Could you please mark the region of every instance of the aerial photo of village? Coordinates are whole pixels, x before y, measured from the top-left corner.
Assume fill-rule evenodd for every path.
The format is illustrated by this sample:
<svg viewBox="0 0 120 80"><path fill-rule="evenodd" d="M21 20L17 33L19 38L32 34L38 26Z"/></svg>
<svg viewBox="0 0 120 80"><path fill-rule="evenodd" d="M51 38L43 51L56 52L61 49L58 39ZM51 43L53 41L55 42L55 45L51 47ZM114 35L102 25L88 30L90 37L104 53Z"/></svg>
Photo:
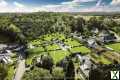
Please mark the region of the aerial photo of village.
<svg viewBox="0 0 120 80"><path fill-rule="evenodd" d="M120 80L120 23L120 0L23 0L0 0L0 80Z"/></svg>

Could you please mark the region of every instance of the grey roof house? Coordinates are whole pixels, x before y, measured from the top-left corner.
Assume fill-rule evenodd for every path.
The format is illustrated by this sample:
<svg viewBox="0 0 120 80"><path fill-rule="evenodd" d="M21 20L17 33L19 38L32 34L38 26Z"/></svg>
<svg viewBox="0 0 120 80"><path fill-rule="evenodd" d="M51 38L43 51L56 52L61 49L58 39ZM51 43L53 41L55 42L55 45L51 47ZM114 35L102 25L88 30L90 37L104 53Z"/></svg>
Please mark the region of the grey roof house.
<svg viewBox="0 0 120 80"><path fill-rule="evenodd" d="M99 41L104 42L113 42L117 40L116 35L115 37L114 33L103 32L99 34L98 38L99 36L98 40L99 38Z"/></svg>

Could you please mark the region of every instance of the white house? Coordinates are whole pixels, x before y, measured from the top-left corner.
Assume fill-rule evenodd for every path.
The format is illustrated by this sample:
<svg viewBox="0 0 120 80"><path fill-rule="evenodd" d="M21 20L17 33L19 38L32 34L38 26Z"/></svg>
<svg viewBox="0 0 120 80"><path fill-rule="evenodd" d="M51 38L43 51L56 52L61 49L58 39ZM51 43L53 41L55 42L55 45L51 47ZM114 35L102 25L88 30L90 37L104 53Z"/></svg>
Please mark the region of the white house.
<svg viewBox="0 0 120 80"><path fill-rule="evenodd" d="M13 59L12 61L11 58L8 56L0 56L0 61L4 62L6 64L13 63Z"/></svg>
<svg viewBox="0 0 120 80"><path fill-rule="evenodd" d="M98 45L97 44L95 40L96 39L91 39L93 38L87 40L87 42L89 47L94 48Z"/></svg>
<svg viewBox="0 0 120 80"><path fill-rule="evenodd" d="M94 28L90 31L96 34L99 32L98 28Z"/></svg>
<svg viewBox="0 0 120 80"><path fill-rule="evenodd" d="M113 34L115 33L111 33L104 31L100 33L98 37L100 37L98 39L100 40L98 41L105 42L110 42L118 40L117 39L115 35Z"/></svg>
<svg viewBox="0 0 120 80"><path fill-rule="evenodd" d="M0 50L2 50L2 49L7 47L8 46L4 44L0 44Z"/></svg>
<svg viewBox="0 0 120 80"><path fill-rule="evenodd" d="M82 56L78 54L76 55L82 64L80 66L81 69L84 74L88 77L89 77L89 72L91 68L91 65L94 63L91 62L89 57L87 56ZM84 64L83 62L84 60Z"/></svg>

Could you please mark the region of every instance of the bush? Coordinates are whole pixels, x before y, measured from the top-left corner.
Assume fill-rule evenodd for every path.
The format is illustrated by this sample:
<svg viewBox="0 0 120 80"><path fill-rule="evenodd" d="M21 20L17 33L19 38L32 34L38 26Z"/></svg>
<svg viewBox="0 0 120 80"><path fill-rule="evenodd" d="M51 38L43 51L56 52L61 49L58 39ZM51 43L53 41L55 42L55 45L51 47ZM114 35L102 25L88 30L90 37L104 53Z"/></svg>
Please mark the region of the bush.
<svg viewBox="0 0 120 80"><path fill-rule="evenodd" d="M53 78L55 80L64 80L64 73L63 68L57 67L55 68L54 68L52 72Z"/></svg>
<svg viewBox="0 0 120 80"><path fill-rule="evenodd" d="M22 80L52 80L52 77L49 71L45 69L39 68L34 68L34 69L30 71L25 73Z"/></svg>
<svg viewBox="0 0 120 80"><path fill-rule="evenodd" d="M7 70L7 66L1 63L0 64L0 80L4 80L7 76L8 72Z"/></svg>

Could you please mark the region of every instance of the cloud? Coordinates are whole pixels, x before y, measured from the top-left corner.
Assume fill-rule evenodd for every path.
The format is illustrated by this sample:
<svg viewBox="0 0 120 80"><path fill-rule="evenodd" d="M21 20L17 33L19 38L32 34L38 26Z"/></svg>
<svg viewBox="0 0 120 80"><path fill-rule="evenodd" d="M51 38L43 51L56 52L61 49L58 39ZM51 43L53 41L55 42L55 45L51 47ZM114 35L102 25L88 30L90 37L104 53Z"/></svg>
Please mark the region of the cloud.
<svg viewBox="0 0 120 80"><path fill-rule="evenodd" d="M36 7L32 10L34 11L37 12L35 11L40 11L53 12L69 12L73 10L73 7L72 6L58 5L43 5L45 6Z"/></svg>
<svg viewBox="0 0 120 80"><path fill-rule="evenodd" d="M26 7L24 5L15 1L13 4L17 7L21 8Z"/></svg>
<svg viewBox="0 0 120 80"><path fill-rule="evenodd" d="M82 12L101 12L105 10L106 8L107 7L102 5L102 3L103 5L102 0L98 0L95 6L87 8L82 10Z"/></svg>
<svg viewBox="0 0 120 80"><path fill-rule="evenodd" d="M9 4L5 1L3 0L0 0L0 7L5 7Z"/></svg>
<svg viewBox="0 0 120 80"><path fill-rule="evenodd" d="M120 0L112 0L110 4L114 6L116 6L120 5Z"/></svg>
<svg viewBox="0 0 120 80"><path fill-rule="evenodd" d="M74 0L71 2L92 2L97 0Z"/></svg>
<svg viewBox="0 0 120 80"><path fill-rule="evenodd" d="M118 6L116 7L115 5L113 8L113 5L120 4L120 0L111 0L113 1L109 4L112 6L104 5L104 4L103 0L74 0L62 2L58 4L54 4L42 5L36 6L38 7L33 6L31 7L16 1L13 1L12 4L9 3L5 0L0 0L0 12L36 12L40 11L53 12L100 12L107 11L105 12L114 11L120 11L119 9L120 7ZM88 2L86 3L92 2L96 2L96 4L94 5L89 6L91 7L86 7L87 5L83 4L85 5L81 4L84 3Z"/></svg>
<svg viewBox="0 0 120 80"><path fill-rule="evenodd" d="M60 4L65 5L76 5L76 3L75 3L71 1L72 2L68 1L70 2L63 2Z"/></svg>
<svg viewBox="0 0 120 80"><path fill-rule="evenodd" d="M40 11L44 10L42 11L53 12L113 12L120 11L119 8L120 7L115 7L107 5L104 5L106 4L102 1L104 0L99 0L95 2L97 3L96 4L90 7L82 8L81 7L81 6L85 6L86 5L82 5L71 1L72 2L63 2L59 5L51 5L41 6L41 7L36 9L36 11ZM94 1L92 0L87 0L83 2L90 1ZM78 0L82 2L84 0ZM77 5L78 5L78 7L74 6Z"/></svg>
<svg viewBox="0 0 120 80"><path fill-rule="evenodd" d="M95 0L74 0L72 1L63 2L60 4L67 5L76 5L81 3L90 2L97 1Z"/></svg>
<svg viewBox="0 0 120 80"><path fill-rule="evenodd" d="M15 1L11 4L9 3L5 0L0 0L0 12L35 12L40 11L53 12L69 12L73 10L73 6L69 4L70 5L64 4L61 3L56 5L57 4L49 5L43 5L36 7L33 6L31 7L24 5L23 4L16 1Z"/></svg>
<svg viewBox="0 0 120 80"><path fill-rule="evenodd" d="M97 7L101 6L102 0L100 0L97 2L95 7Z"/></svg>
<svg viewBox="0 0 120 80"><path fill-rule="evenodd" d="M72 0L74 1L70 1L60 2L62 3L55 5L57 4L49 5L45 5L35 8L34 7L34 11L41 11L54 12L76 12L80 11L80 8L84 6L86 6L79 3L82 2L86 2L93 1L97 1L95 0Z"/></svg>
<svg viewBox="0 0 120 80"><path fill-rule="evenodd" d="M35 11L33 9L22 4L15 1L14 3L13 1L13 5L9 4L6 0L0 0L0 11L1 13L4 12L2 13L7 12L30 12Z"/></svg>
<svg viewBox="0 0 120 80"><path fill-rule="evenodd" d="M82 12L93 11L97 11L95 10L99 11L98 10L100 11L102 8L99 7L102 1L103 0L99 0L96 4L95 6L89 8L81 9L82 6L86 6L81 4L81 3L88 2L97 1L95 0L76 0L63 2L59 4L44 5L43 5L36 7L33 6L33 7L26 6L16 1L13 2L13 5L15 6L11 6L7 7L9 6L5 6L9 4L3 0L1 1L3 1L2 4L4 3L5 8L3 9L4 8L0 8L1 12L35 12L39 11L54 12L80 12L84 11ZM98 8L100 9L97 9Z"/></svg>
<svg viewBox="0 0 120 80"><path fill-rule="evenodd" d="M8 9L7 6L8 8L8 3L4 0L0 0L0 12L4 12L9 10Z"/></svg>
<svg viewBox="0 0 120 80"><path fill-rule="evenodd" d="M107 5L104 5L106 4L102 1L104 0L75 0L71 1L63 2L58 5L48 5L44 6L46 5L39 7L41 8L37 8L36 12L38 10L39 11L43 11L41 10L45 11L50 12L48 11L52 12L50 11L55 12L113 12L120 11L119 9L120 7L115 7ZM96 4L90 7L83 7L81 6L85 6L87 5L82 5L82 3L87 2L92 2L95 1L96 3ZM118 1L116 2L119 3L120 3L120 0Z"/></svg>

